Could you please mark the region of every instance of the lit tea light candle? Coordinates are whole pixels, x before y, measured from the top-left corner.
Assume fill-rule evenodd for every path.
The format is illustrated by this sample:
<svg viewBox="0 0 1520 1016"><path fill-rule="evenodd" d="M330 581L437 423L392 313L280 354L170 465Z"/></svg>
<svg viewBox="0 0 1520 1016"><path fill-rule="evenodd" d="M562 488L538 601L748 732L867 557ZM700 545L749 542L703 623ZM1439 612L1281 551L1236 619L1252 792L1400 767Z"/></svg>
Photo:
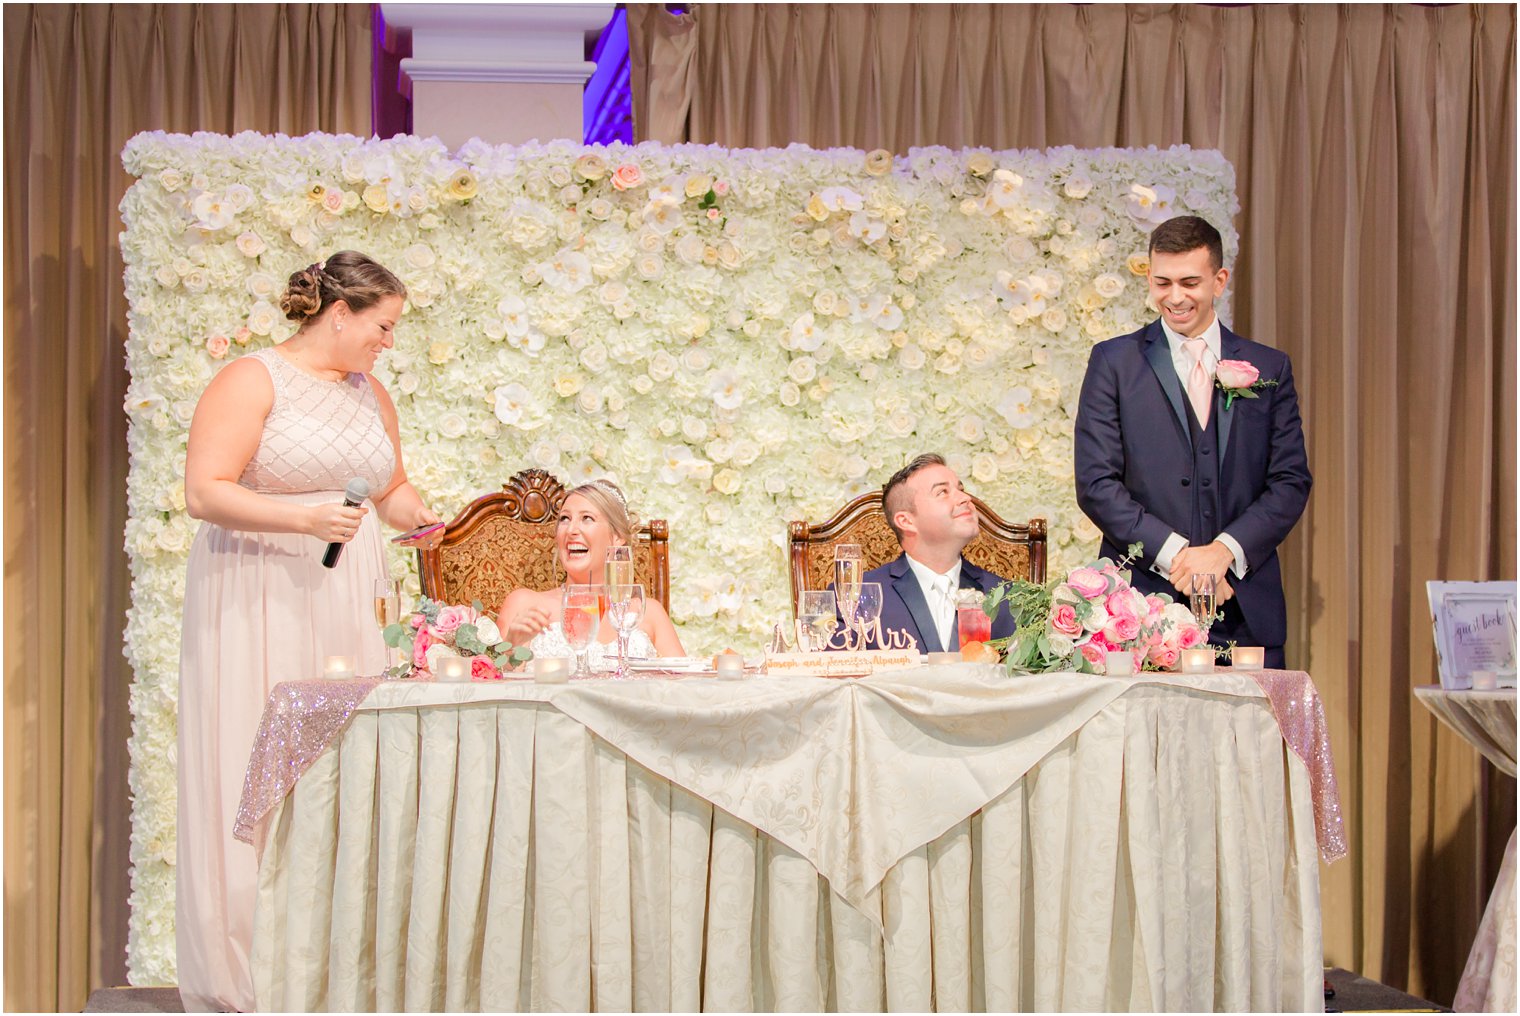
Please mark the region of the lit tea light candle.
<svg viewBox="0 0 1520 1016"><path fill-rule="evenodd" d="M724 653L715 657L714 663L716 675L719 679L732 680L742 679L744 675L744 666L742 657L736 654Z"/></svg>
<svg viewBox="0 0 1520 1016"><path fill-rule="evenodd" d="M568 683L571 671L571 660L561 657L535 657L532 662L531 672L534 679L537 683L550 684Z"/></svg>
<svg viewBox="0 0 1520 1016"><path fill-rule="evenodd" d="M355 664L353 658L348 656L327 656L325 663L324 677L335 679L343 679L355 677Z"/></svg>
<svg viewBox="0 0 1520 1016"><path fill-rule="evenodd" d="M1213 672L1215 659L1215 649L1208 647L1196 647L1182 650L1179 669L1182 674L1207 674Z"/></svg>
<svg viewBox="0 0 1520 1016"><path fill-rule="evenodd" d="M1131 676L1135 673L1134 664L1134 656L1131 651L1122 650L1118 651L1109 651L1105 653L1105 672L1107 676Z"/></svg>
<svg viewBox="0 0 1520 1016"><path fill-rule="evenodd" d="M1263 669L1264 661L1264 647L1257 647L1235 646L1232 651L1232 663L1233 669L1245 671L1254 671Z"/></svg>
<svg viewBox="0 0 1520 1016"><path fill-rule="evenodd" d="M1496 671L1490 670L1476 670L1471 673L1472 690L1496 690L1498 686L1498 675Z"/></svg>
<svg viewBox="0 0 1520 1016"><path fill-rule="evenodd" d="M437 680L447 682L462 682L470 680L471 674L472 661L468 658L462 657L446 657L439 658L437 668Z"/></svg>

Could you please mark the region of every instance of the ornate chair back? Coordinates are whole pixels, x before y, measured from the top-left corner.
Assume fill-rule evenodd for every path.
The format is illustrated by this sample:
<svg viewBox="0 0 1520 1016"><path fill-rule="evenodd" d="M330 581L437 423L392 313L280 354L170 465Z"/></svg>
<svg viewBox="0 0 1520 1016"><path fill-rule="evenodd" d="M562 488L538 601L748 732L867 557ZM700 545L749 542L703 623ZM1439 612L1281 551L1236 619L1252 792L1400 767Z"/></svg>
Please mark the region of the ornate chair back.
<svg viewBox="0 0 1520 1016"><path fill-rule="evenodd" d="M513 475L500 492L489 493L475 500L447 525L439 547L417 551L423 595L451 604L467 604L478 599L489 611L497 608L512 589L522 586L538 590L551 589L564 581L554 544L558 512L569 491L556 477L541 469L528 469ZM645 585L646 593L669 609L668 527L664 519L653 519L639 527L635 535L635 580Z"/></svg>
<svg viewBox="0 0 1520 1016"><path fill-rule="evenodd" d="M885 518L880 490L858 496L825 522L791 521L789 528L789 566L794 616L805 589L825 590L833 579L833 547L840 543L861 544L865 570L876 568L896 558L902 551ZM963 552L968 561L1006 578L1021 578L1041 584L1046 580L1046 520L1034 517L1026 524L1007 523L980 500L972 495L979 522L979 533Z"/></svg>

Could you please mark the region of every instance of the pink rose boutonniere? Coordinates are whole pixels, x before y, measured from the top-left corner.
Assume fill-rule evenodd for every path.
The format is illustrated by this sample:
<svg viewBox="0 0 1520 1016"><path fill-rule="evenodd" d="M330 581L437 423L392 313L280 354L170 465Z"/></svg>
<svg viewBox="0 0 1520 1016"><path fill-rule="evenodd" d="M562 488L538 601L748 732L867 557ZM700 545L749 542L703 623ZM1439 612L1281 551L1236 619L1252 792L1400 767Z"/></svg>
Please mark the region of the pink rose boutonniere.
<svg viewBox="0 0 1520 1016"><path fill-rule="evenodd" d="M1225 409L1229 410L1235 398L1259 398L1256 392L1264 388L1278 386L1278 380L1260 380L1259 371L1250 362L1239 360L1219 360L1216 369L1216 386L1225 393Z"/></svg>

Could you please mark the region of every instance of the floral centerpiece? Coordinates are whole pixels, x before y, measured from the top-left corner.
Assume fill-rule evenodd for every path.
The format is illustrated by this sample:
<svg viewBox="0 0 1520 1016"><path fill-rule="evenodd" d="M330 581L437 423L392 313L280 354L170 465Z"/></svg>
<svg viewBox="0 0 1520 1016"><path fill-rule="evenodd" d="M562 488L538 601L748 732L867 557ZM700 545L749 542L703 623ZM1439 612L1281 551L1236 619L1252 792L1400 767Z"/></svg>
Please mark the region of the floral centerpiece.
<svg viewBox="0 0 1520 1016"><path fill-rule="evenodd" d="M1171 670L1178 663L1182 650L1204 644L1208 636L1188 607L1163 594L1146 594L1131 586L1128 566L1140 553L1141 545L1132 544L1126 557L1116 563L1105 559L1073 569L1062 579L1041 585L1018 579L1003 583L988 593L983 607L990 617L1005 603L1017 625L1014 635L989 643L1005 653L1005 664L1012 673L1069 672L1104 674L1107 652L1131 651L1137 670Z"/></svg>
<svg viewBox="0 0 1520 1016"><path fill-rule="evenodd" d="M387 647L401 649L405 662L387 672L387 676L432 675L443 657L471 658L471 677L477 680L500 680L505 672L531 659L533 654L526 646L514 647L505 637L492 618L484 614L479 600L469 606L444 604L422 596L412 614L404 622L388 625L382 633Z"/></svg>

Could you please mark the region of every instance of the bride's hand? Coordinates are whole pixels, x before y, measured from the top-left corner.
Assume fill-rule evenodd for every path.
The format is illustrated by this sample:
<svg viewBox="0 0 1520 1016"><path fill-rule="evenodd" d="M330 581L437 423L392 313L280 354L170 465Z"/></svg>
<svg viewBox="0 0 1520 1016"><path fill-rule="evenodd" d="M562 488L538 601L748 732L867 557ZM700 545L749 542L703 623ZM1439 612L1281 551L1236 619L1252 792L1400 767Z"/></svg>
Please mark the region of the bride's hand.
<svg viewBox="0 0 1520 1016"><path fill-rule="evenodd" d="M540 606L528 606L517 613L508 622L505 633L508 640L514 646L526 645L534 637L550 625L551 619L549 611Z"/></svg>

